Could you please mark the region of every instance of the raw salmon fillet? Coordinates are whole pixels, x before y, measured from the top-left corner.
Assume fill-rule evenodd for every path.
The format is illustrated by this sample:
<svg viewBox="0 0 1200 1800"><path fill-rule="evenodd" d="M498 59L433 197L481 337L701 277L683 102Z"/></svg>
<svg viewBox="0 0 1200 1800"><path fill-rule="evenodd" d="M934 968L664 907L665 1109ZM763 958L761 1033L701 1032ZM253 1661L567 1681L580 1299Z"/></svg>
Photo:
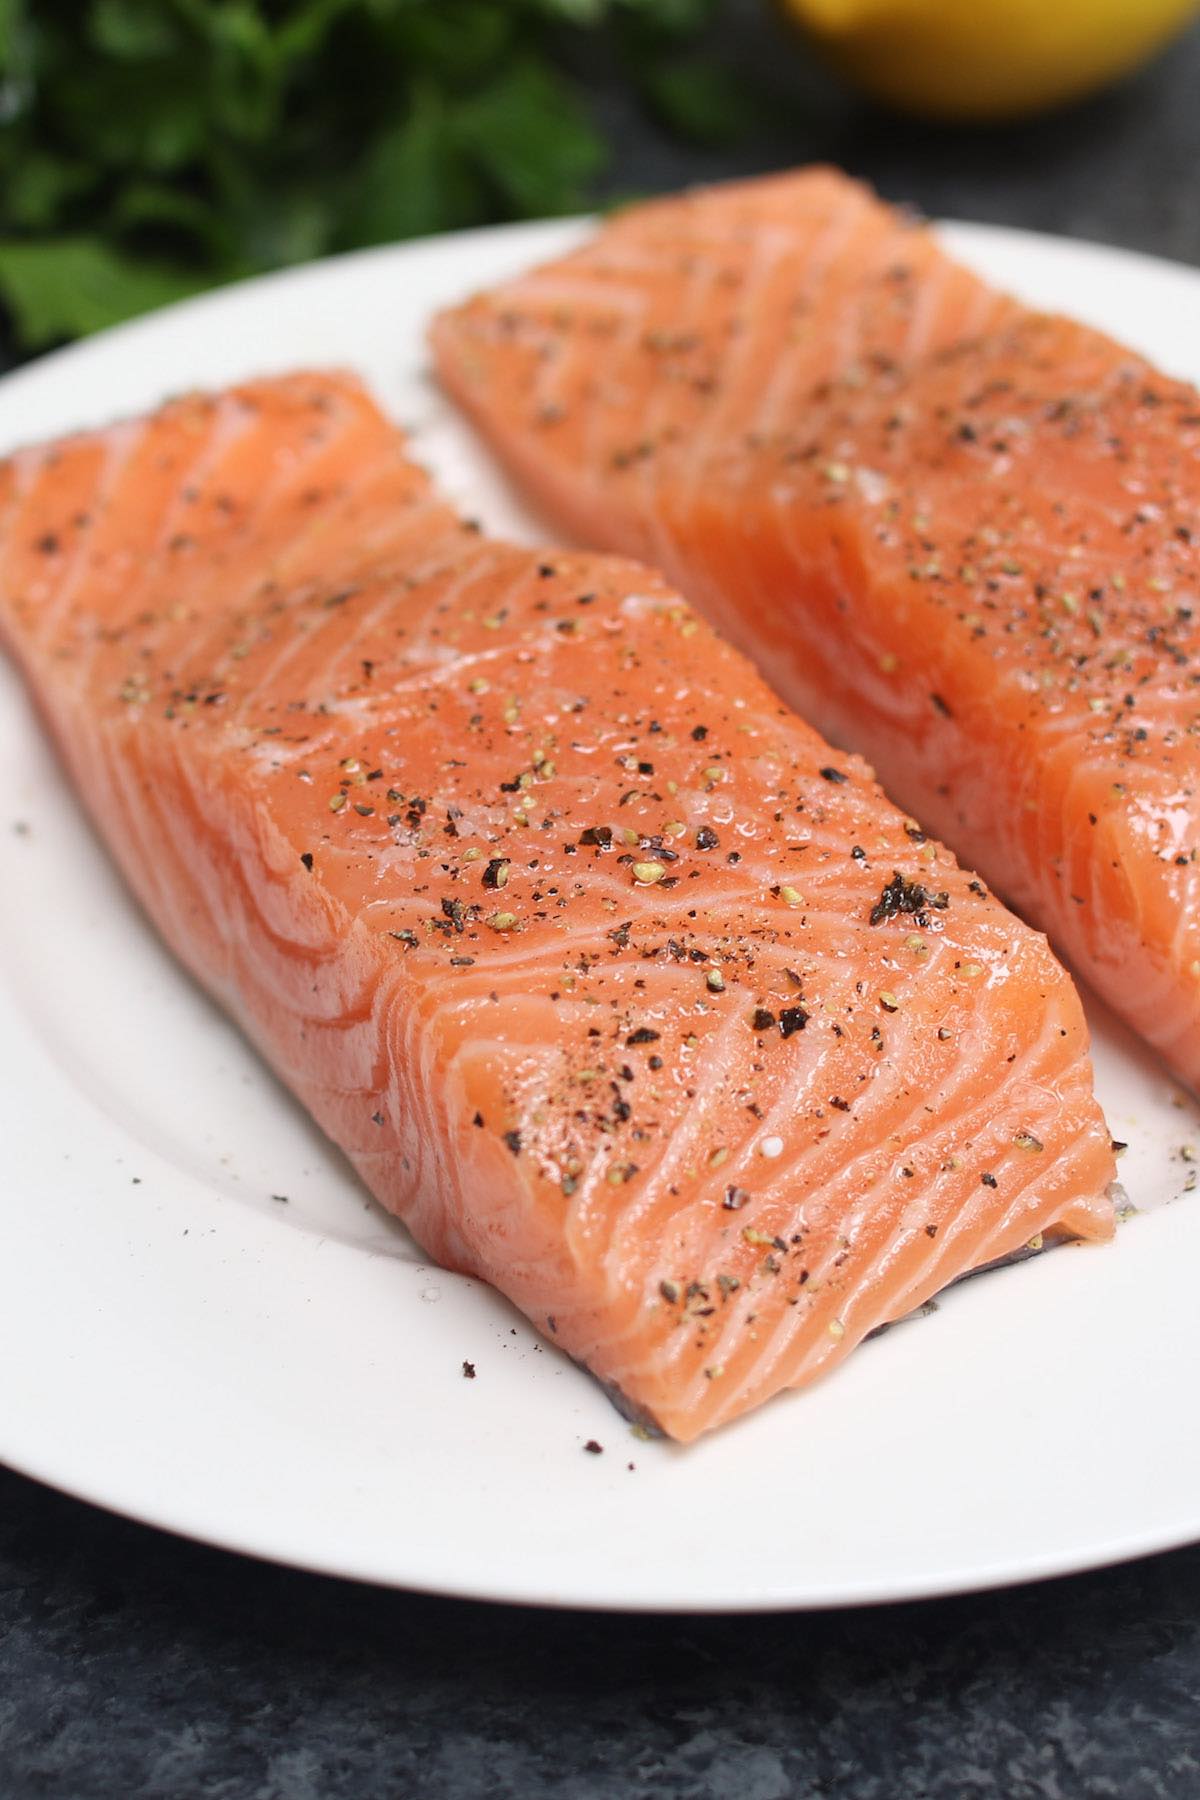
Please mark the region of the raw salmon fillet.
<svg viewBox="0 0 1200 1800"><path fill-rule="evenodd" d="M832 753L653 573L621 560L490 543L440 500L364 390L350 377L304 374L177 401L150 418L19 453L0 467L0 622L90 810L145 909L188 969L225 1005L382 1201L438 1262L490 1281L643 1418L684 1440L830 1368L868 1333L968 1270L1051 1234L1103 1239L1111 1232L1111 1144L1092 1094L1086 1030L1074 988L1046 946L887 801L860 760Z"/></svg>
<svg viewBox="0 0 1200 1800"><path fill-rule="evenodd" d="M816 170L650 204L614 220L578 252L443 317L434 336L442 374L548 512L587 542L651 557L821 731L870 757L886 786L1053 939L1078 970L1192 1087L1200 1087L1200 418L1200 395L1093 330L1021 308L948 259L933 236L836 173Z"/></svg>

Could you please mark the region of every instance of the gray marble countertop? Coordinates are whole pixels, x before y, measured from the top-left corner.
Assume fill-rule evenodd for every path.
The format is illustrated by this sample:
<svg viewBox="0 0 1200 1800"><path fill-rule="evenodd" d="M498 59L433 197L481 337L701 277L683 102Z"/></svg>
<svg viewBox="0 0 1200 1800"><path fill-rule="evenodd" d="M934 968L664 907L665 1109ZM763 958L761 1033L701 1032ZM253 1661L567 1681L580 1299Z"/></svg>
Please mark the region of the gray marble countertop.
<svg viewBox="0 0 1200 1800"><path fill-rule="evenodd" d="M530 1800L791 1800L1196 1800L1200 1793L1200 1548L1009 1593L837 1615L665 1620L536 1613L380 1592L256 1564L118 1520L0 1470L0 1800L470 1800L491 1795ZM645 189L818 158L836 161L932 213L1028 226L1141 248L1200 265L1200 29L1124 88L1045 122L977 133L906 126L868 109L780 54L769 23L732 35L729 49L786 89L754 138L733 151L693 151L660 139L599 76L598 100L620 140L614 189Z"/></svg>

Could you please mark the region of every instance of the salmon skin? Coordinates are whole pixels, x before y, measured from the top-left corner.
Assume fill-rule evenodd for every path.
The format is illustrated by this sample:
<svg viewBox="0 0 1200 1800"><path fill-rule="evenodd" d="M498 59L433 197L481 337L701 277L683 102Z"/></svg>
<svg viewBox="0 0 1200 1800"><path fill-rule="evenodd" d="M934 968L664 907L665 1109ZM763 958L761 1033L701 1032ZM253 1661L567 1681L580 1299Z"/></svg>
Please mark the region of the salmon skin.
<svg viewBox="0 0 1200 1800"><path fill-rule="evenodd" d="M888 789L994 883L1192 1088L1200 1088L1200 395L1093 330L1022 308L946 258L933 236L833 171L815 170L647 205L614 220L580 251L441 318L434 337L443 376L549 513L588 542L651 557L821 731L870 757Z"/></svg>
<svg viewBox="0 0 1200 1800"><path fill-rule="evenodd" d="M834 1366L863 1337L969 1269L1049 1236L1107 1237L1111 1144L1093 1097L1082 1008L1049 948L885 799L861 760L831 752L654 573L623 560L491 543L441 501L363 389L349 376L303 374L176 401L149 418L19 453L0 467L0 623L96 822L151 919L433 1259L491 1282L646 1420L684 1440Z"/></svg>

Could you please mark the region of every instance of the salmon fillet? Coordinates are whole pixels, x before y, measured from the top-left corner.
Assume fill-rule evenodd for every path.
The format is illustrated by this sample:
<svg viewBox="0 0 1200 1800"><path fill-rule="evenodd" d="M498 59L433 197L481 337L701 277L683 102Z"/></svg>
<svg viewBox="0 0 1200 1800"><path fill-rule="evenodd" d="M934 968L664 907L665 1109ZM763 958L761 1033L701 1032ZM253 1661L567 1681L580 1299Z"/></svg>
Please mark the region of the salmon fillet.
<svg viewBox="0 0 1200 1800"><path fill-rule="evenodd" d="M652 558L823 733L868 755L888 788L1053 939L1077 969L1191 1087L1200 1087L1200 694L1200 395L1091 329L1018 306L951 261L930 234L833 171L816 170L650 204L614 220L580 251L442 317L434 338L442 375L539 501L581 539Z"/></svg>
<svg viewBox="0 0 1200 1800"><path fill-rule="evenodd" d="M433 1259L491 1282L642 1418L685 1440L835 1365L864 1336L966 1271L1050 1235L1104 1238L1112 1231L1110 1141L1092 1094L1085 1025L1073 986L1045 944L885 799L862 761L833 753L652 572L622 560L491 543L440 500L364 390L349 376L304 374L176 401L151 417L19 453L0 467L0 625L99 828L152 921Z"/></svg>

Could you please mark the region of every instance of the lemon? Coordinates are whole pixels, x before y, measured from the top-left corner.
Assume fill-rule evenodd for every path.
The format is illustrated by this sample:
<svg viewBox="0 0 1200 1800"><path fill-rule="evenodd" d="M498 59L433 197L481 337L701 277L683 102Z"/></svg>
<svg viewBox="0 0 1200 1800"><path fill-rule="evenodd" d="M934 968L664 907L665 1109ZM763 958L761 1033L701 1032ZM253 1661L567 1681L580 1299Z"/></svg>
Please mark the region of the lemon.
<svg viewBox="0 0 1200 1800"><path fill-rule="evenodd" d="M841 71L872 94L904 110L932 117L981 120L1011 118L1075 99L1138 66L1200 11L1200 0L781 0L784 10L803 25Z"/></svg>

